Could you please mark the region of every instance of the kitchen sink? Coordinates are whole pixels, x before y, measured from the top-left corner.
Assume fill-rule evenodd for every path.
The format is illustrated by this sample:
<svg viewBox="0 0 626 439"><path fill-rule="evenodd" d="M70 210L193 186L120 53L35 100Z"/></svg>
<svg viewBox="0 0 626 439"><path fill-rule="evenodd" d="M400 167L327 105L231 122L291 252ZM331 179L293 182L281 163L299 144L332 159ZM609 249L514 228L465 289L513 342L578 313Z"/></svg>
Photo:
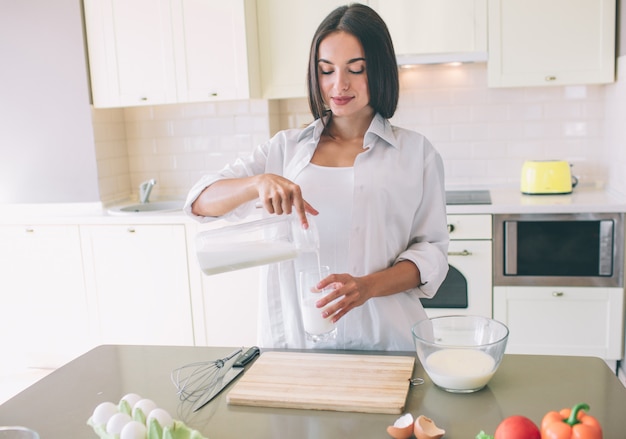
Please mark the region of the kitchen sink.
<svg viewBox="0 0 626 439"><path fill-rule="evenodd" d="M112 215L124 215L147 214L163 213L183 210L182 209L183 205L183 201L177 200L172 200L168 201L161 201L142 203L138 203L113 207L107 211Z"/></svg>

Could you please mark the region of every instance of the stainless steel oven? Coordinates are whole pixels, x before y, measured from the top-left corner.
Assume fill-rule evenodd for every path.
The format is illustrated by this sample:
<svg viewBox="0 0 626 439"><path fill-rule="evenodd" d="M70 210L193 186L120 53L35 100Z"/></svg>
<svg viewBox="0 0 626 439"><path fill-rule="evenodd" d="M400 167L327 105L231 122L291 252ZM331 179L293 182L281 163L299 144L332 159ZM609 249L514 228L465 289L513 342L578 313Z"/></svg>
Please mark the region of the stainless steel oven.
<svg viewBox="0 0 626 439"><path fill-rule="evenodd" d="M518 214L494 216L494 286L576 286L623 287L624 235L623 213L569 213L567 214Z"/></svg>

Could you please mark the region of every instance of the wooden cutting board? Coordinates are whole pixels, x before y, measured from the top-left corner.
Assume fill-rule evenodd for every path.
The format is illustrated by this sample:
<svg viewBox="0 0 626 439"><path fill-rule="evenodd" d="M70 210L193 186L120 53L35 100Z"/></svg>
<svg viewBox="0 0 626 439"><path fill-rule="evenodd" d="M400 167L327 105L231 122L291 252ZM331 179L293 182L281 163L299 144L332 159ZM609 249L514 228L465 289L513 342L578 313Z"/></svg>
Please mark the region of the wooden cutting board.
<svg viewBox="0 0 626 439"><path fill-rule="evenodd" d="M271 351L263 353L238 381L227 395L228 404L254 406L375 413L400 414L404 408L414 365L415 357L409 356L366 355L311 353L276 352Z"/></svg>

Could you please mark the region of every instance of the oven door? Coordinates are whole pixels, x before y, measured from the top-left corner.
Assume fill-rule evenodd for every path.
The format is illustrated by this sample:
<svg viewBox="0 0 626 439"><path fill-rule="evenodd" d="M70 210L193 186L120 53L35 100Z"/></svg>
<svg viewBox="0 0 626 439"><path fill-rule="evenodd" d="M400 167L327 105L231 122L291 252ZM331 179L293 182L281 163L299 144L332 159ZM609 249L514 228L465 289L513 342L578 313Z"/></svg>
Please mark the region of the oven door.
<svg viewBox="0 0 626 439"><path fill-rule="evenodd" d="M492 245L491 240L454 240L450 242L448 253L449 271L447 276L437 293L432 299L420 299L429 317L433 317L445 315L479 315L492 318Z"/></svg>

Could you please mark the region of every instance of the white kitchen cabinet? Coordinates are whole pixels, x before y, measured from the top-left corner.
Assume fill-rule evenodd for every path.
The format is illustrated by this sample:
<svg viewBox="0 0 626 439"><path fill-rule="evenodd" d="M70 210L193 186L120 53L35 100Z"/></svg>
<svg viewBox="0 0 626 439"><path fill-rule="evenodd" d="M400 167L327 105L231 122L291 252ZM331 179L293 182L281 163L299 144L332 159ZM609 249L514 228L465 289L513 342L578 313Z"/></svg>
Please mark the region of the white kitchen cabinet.
<svg viewBox="0 0 626 439"><path fill-rule="evenodd" d="M173 51L172 19L169 0L84 0L85 18L93 102L95 107L116 107L140 105L151 105L176 102L176 70Z"/></svg>
<svg viewBox="0 0 626 439"><path fill-rule="evenodd" d="M256 267L208 276L202 273L197 258L195 240L198 232L226 226L234 224L223 220L202 224L186 224L187 233L189 268L194 318L194 329L196 345L219 346L250 346L257 343L257 331L259 295L261 267Z"/></svg>
<svg viewBox="0 0 626 439"><path fill-rule="evenodd" d="M510 333L506 353L595 356L609 360L622 359L623 338L624 292L623 288L567 287L494 287L494 317L509 326Z"/></svg>
<svg viewBox="0 0 626 439"><path fill-rule="evenodd" d="M250 0L225 1L219 0L172 0L174 36L174 53L176 58L178 102L248 99L258 97L260 84L258 72L258 53L255 2Z"/></svg>
<svg viewBox="0 0 626 439"><path fill-rule="evenodd" d="M262 98L267 99L280 99L307 96L306 80L310 47L312 39L317 28L325 16L337 7L343 5L345 1L335 0L319 0L314 2L274 0L257 0L258 30L258 38L260 50L260 63Z"/></svg>
<svg viewBox="0 0 626 439"><path fill-rule="evenodd" d="M488 0L488 42L489 48L488 85L492 87L534 86L553 85L611 83L615 78L615 36L616 4L615 0L552 0L548 2L540 0Z"/></svg>
<svg viewBox="0 0 626 439"><path fill-rule="evenodd" d="M154 224L128 225L86 225L80 226L85 258L85 270L89 297L95 303L92 317L98 324L100 343L124 344L193 345L194 341L189 280L187 266L187 254L184 225Z"/></svg>
<svg viewBox="0 0 626 439"><path fill-rule="evenodd" d="M210 346L251 346L258 342L257 333L260 279L261 271L260 266L246 269L209 276L203 275L202 288L204 299L204 311L206 330L206 343Z"/></svg>
<svg viewBox="0 0 626 439"><path fill-rule="evenodd" d="M81 246L78 226L64 225L2 225L0 229L0 264L3 268L0 278L0 346L3 364L14 362L22 366L44 368L58 367L94 346L96 341L91 340L81 254Z"/></svg>
<svg viewBox="0 0 626 439"><path fill-rule="evenodd" d="M487 0L370 0L369 4L378 12L387 24L394 43L395 51L401 64L416 59L414 55L431 55L431 62L437 62L437 55L445 56L449 60L455 59L452 54L460 61L470 57L479 57L486 61L487 53Z"/></svg>
<svg viewBox="0 0 626 439"><path fill-rule="evenodd" d="M248 99L258 93L256 30L254 2L250 0L241 0L224 2L216 0L84 0L86 28L94 107L117 107L217 100Z"/></svg>

